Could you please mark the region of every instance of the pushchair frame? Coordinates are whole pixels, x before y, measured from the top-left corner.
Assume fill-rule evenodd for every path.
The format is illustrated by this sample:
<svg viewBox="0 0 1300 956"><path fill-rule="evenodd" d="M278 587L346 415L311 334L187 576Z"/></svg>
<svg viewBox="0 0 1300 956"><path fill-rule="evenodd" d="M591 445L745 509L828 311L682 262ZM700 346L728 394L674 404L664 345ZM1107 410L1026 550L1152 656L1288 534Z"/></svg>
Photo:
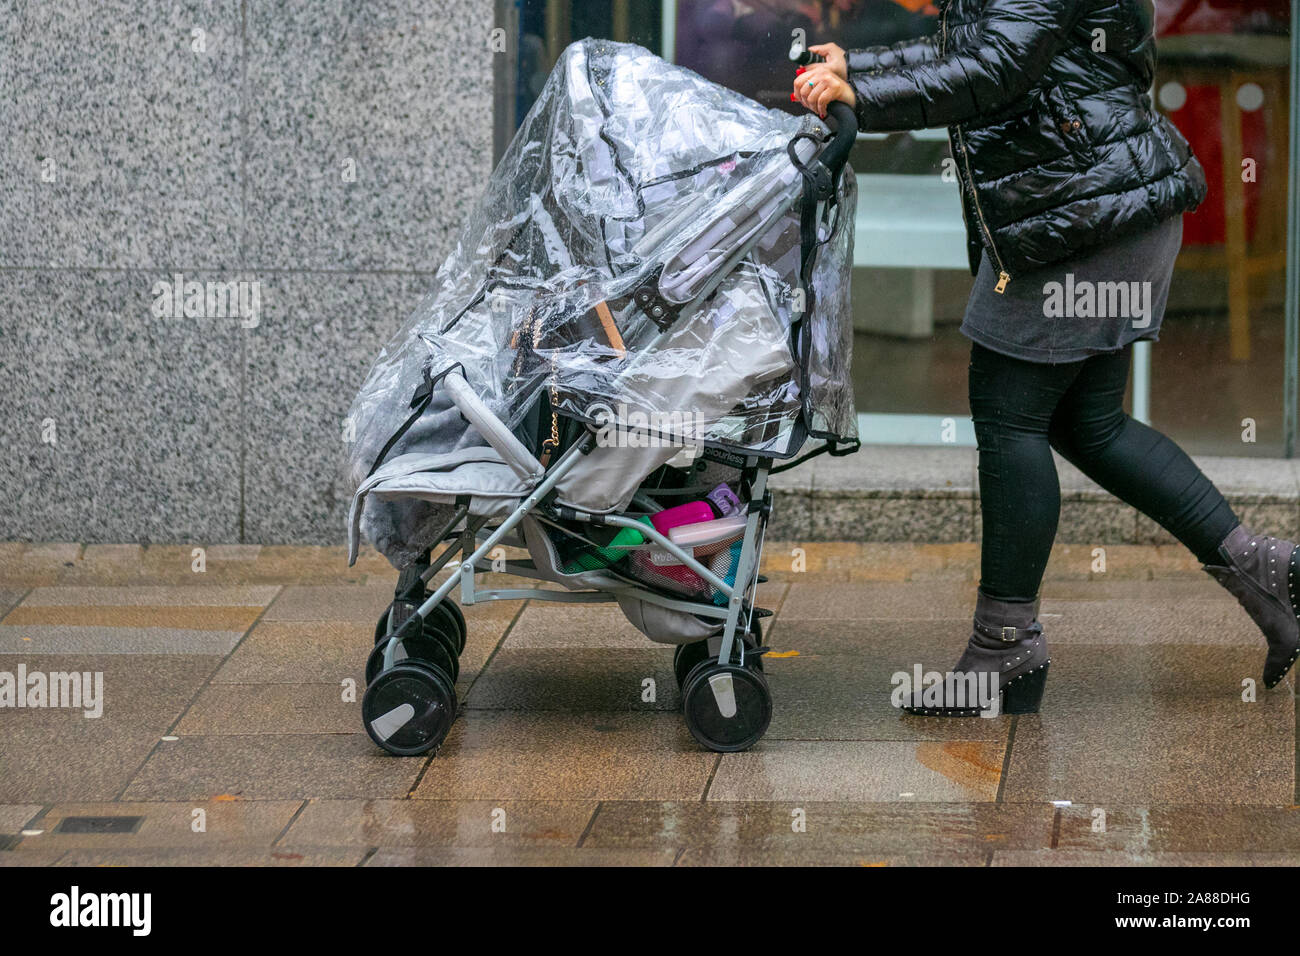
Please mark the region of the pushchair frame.
<svg viewBox="0 0 1300 956"><path fill-rule="evenodd" d="M553 493L560 482L595 447L597 438L591 423L575 419L584 431L544 466L472 389L461 372L453 366L428 383L430 390L441 384L462 413L530 490L504 517L471 514L469 496L459 501L436 539L441 550L401 574L391 606L380 618L368 668L362 719L372 739L390 753L416 756L440 746L457 714L454 678L411 652L440 611L444 630L455 630L453 652L464 648L466 622L449 598L458 588L460 605L519 599L578 604L609 603L628 598L721 625L721 629L703 640L680 643L674 659L688 728L701 745L718 752L746 750L764 735L772 714L771 695L762 671L761 618L767 613L755 606L764 538L773 503L767 481L778 456L704 448L704 455L740 471L746 519L731 583L649 523L620 514L586 512L556 503ZM593 547L601 547L572 528L575 523L634 530L697 576L725 600L711 603L674 595L605 568L602 573L618 580L618 587L573 589L480 587L477 574L498 572L547 582L533 559L492 560L494 550L503 545L527 547L517 530L529 516ZM827 119L834 135L806 167L790 153L805 178L804 203L830 200L856 136L856 118L846 104L834 103ZM816 244L805 247L801 265L804 282L810 283ZM454 571L429 592L428 585L455 561ZM735 257L737 261L749 252L741 248Z"/></svg>

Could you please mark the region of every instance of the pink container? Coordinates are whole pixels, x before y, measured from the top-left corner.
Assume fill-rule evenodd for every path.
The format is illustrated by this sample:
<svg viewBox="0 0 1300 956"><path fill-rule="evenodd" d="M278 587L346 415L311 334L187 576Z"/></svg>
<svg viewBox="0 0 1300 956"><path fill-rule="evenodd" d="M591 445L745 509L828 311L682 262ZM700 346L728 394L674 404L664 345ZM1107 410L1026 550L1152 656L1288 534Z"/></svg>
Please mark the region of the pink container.
<svg viewBox="0 0 1300 956"><path fill-rule="evenodd" d="M652 524L661 533L667 536L671 529L679 526L709 521L715 518L713 507L708 501L694 501L667 509L649 516Z"/></svg>

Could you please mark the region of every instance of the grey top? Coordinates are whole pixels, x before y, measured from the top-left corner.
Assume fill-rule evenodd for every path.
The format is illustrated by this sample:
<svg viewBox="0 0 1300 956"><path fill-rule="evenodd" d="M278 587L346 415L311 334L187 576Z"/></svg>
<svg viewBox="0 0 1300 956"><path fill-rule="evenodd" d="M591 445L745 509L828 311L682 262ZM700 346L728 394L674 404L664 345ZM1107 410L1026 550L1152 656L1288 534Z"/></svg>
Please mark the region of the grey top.
<svg viewBox="0 0 1300 956"><path fill-rule="evenodd" d="M1182 244L1183 219L1179 215L1143 233L1111 243L1077 259L1016 276L1003 294L997 294L998 271L984 255L960 330L970 339L995 352L1032 362L1054 364L1080 361L1093 355L1119 350L1138 340L1157 340L1167 301L1174 263Z"/></svg>

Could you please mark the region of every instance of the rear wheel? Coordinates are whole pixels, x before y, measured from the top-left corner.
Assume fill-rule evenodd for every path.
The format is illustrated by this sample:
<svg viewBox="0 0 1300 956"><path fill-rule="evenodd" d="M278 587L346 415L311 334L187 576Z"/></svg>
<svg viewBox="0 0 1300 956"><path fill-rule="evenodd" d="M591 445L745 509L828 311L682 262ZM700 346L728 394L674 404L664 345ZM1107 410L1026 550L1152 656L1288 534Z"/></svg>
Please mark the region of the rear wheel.
<svg viewBox="0 0 1300 956"><path fill-rule="evenodd" d="M453 639L436 627L426 624L422 632L414 637L405 640L394 650L394 663L413 659L436 666L450 677L453 682L459 677L459 662L455 652ZM382 671L387 640L383 640L373 648L366 664L366 683L371 684Z"/></svg>
<svg viewBox="0 0 1300 956"><path fill-rule="evenodd" d="M683 688L687 677L696 666L709 658L707 640L677 646L674 651L673 658L673 668L679 689Z"/></svg>
<svg viewBox="0 0 1300 956"><path fill-rule="evenodd" d="M453 638L456 654L462 653L466 644L467 630L467 624L462 609L448 598L435 607L429 618L430 621L439 621L444 632Z"/></svg>
<svg viewBox="0 0 1300 956"><path fill-rule="evenodd" d="M436 623L448 635L452 636L456 655L462 653L466 644L467 625L462 611L457 605L448 599L436 606L427 618L426 627L429 622ZM374 643L380 643L389 633L389 620L392 604L379 617L374 632Z"/></svg>
<svg viewBox="0 0 1300 956"><path fill-rule="evenodd" d="M692 735L701 745L714 752L735 752L747 750L760 740L768 728L772 714L772 699L766 679L762 672L752 667L706 661L695 667L687 679L683 692L683 710L686 723Z"/></svg>

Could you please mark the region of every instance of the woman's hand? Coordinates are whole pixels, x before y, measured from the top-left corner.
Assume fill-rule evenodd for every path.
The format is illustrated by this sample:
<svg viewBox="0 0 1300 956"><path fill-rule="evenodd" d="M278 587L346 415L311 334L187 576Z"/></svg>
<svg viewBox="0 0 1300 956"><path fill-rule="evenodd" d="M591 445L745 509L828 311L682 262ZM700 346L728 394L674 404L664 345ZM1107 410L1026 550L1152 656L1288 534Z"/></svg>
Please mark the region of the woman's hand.
<svg viewBox="0 0 1300 956"><path fill-rule="evenodd" d="M847 80L847 66L846 51L833 42L809 47L809 52L817 54L823 57L826 65L842 79Z"/></svg>
<svg viewBox="0 0 1300 956"><path fill-rule="evenodd" d="M847 81L832 70L828 64L814 64L799 72L794 81L793 98L824 119L828 105L835 101L843 101L852 107L856 105L856 96L852 87Z"/></svg>

